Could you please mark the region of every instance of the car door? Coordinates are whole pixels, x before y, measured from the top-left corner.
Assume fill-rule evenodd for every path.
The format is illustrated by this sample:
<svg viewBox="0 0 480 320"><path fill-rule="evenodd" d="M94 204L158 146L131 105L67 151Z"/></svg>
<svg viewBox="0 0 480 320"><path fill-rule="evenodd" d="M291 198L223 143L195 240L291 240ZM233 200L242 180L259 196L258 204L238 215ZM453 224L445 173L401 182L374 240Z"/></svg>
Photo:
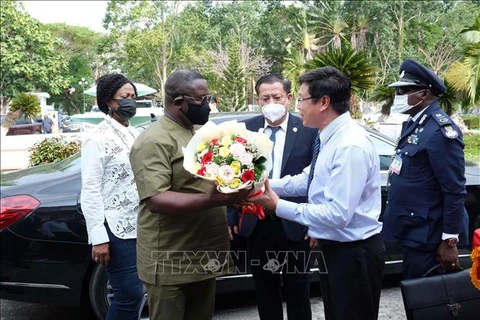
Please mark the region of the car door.
<svg viewBox="0 0 480 320"><path fill-rule="evenodd" d="M372 141L376 149L380 159L381 190L382 196L382 205L381 214L379 220L383 222L383 216L387 201L387 196L389 168L396 146L394 141L387 137L375 131L368 130ZM402 249L401 245L385 242L386 249L385 256L385 262L386 266L385 270L385 274L401 272L402 258Z"/></svg>

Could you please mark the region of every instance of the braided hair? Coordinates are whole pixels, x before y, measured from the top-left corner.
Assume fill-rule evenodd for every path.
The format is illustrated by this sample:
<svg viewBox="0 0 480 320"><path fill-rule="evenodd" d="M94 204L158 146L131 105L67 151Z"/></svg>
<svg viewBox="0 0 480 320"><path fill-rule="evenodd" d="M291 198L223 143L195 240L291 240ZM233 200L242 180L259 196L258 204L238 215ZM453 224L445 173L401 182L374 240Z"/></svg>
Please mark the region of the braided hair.
<svg viewBox="0 0 480 320"><path fill-rule="evenodd" d="M134 89L136 97L137 95L137 90L135 86L131 81L121 74L108 74L100 77L97 81L97 87L96 91L97 99L97 103L100 110L106 114L108 114L109 110L107 103L115 94L122 86L128 83L132 85Z"/></svg>

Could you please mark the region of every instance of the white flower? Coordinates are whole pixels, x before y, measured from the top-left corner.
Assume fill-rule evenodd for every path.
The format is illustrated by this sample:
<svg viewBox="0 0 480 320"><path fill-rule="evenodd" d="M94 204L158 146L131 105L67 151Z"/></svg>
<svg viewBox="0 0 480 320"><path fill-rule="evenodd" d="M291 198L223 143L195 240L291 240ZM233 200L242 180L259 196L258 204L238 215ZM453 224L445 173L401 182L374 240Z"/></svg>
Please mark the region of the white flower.
<svg viewBox="0 0 480 320"><path fill-rule="evenodd" d="M235 174L232 168L228 165L222 165L218 170L218 174L222 180L226 183L228 183L234 179L235 178Z"/></svg>
<svg viewBox="0 0 480 320"><path fill-rule="evenodd" d="M248 153L244 153L239 157L239 161L243 164L241 165L249 165L251 164L253 160L253 156L252 155Z"/></svg>
<svg viewBox="0 0 480 320"><path fill-rule="evenodd" d="M217 175L219 170L219 166L215 163L211 162L213 163L211 163L205 167L206 169L206 173L209 175L213 176Z"/></svg>
<svg viewBox="0 0 480 320"><path fill-rule="evenodd" d="M235 157L238 158L246 152L245 148L243 144L237 142L232 144L229 149L231 154Z"/></svg>

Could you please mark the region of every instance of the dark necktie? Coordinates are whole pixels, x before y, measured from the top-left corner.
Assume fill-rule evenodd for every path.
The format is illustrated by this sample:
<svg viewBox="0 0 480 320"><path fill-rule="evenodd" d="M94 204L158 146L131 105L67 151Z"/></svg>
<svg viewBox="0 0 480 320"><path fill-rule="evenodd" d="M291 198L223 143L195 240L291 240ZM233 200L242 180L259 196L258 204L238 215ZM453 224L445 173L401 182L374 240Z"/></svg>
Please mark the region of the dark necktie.
<svg viewBox="0 0 480 320"><path fill-rule="evenodd" d="M275 127L269 126L269 127L271 130L270 140L273 142L272 155L272 169L269 174L269 178L272 178L273 173L274 159L274 150L276 139L276 134L277 132L280 128L280 126Z"/></svg>
<svg viewBox="0 0 480 320"><path fill-rule="evenodd" d="M313 150L312 163L311 161L310 171L308 179L308 185L307 183L308 188L309 188L312 181L318 156L320 149L320 137L318 133L314 143Z"/></svg>
<svg viewBox="0 0 480 320"><path fill-rule="evenodd" d="M414 122L412 118L410 117L408 120L403 122L402 124L402 128L401 135L403 136L408 129L413 123Z"/></svg>

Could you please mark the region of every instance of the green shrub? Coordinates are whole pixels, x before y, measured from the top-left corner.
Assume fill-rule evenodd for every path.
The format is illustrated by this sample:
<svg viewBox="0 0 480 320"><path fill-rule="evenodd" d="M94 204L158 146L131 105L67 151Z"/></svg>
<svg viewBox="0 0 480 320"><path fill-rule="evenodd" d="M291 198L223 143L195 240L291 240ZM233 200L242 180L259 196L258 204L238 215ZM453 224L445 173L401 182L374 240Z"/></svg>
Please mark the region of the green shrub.
<svg viewBox="0 0 480 320"><path fill-rule="evenodd" d="M480 161L480 134L474 134L470 135L464 135L463 138L465 145L464 151L465 153L465 159L467 160Z"/></svg>
<svg viewBox="0 0 480 320"><path fill-rule="evenodd" d="M465 115L461 117L469 129L480 129L480 115Z"/></svg>
<svg viewBox="0 0 480 320"><path fill-rule="evenodd" d="M57 162L63 160L80 151L81 147L81 142L77 140L67 141L61 138L57 137L47 138L37 143L29 149L30 153L30 158L29 160L30 166L34 166L44 164Z"/></svg>
<svg viewBox="0 0 480 320"><path fill-rule="evenodd" d="M35 95L27 93L19 93L11 102L9 107L9 111L14 112L20 110L22 114L24 114L29 117L33 117L41 112L41 108L40 103L38 99Z"/></svg>

